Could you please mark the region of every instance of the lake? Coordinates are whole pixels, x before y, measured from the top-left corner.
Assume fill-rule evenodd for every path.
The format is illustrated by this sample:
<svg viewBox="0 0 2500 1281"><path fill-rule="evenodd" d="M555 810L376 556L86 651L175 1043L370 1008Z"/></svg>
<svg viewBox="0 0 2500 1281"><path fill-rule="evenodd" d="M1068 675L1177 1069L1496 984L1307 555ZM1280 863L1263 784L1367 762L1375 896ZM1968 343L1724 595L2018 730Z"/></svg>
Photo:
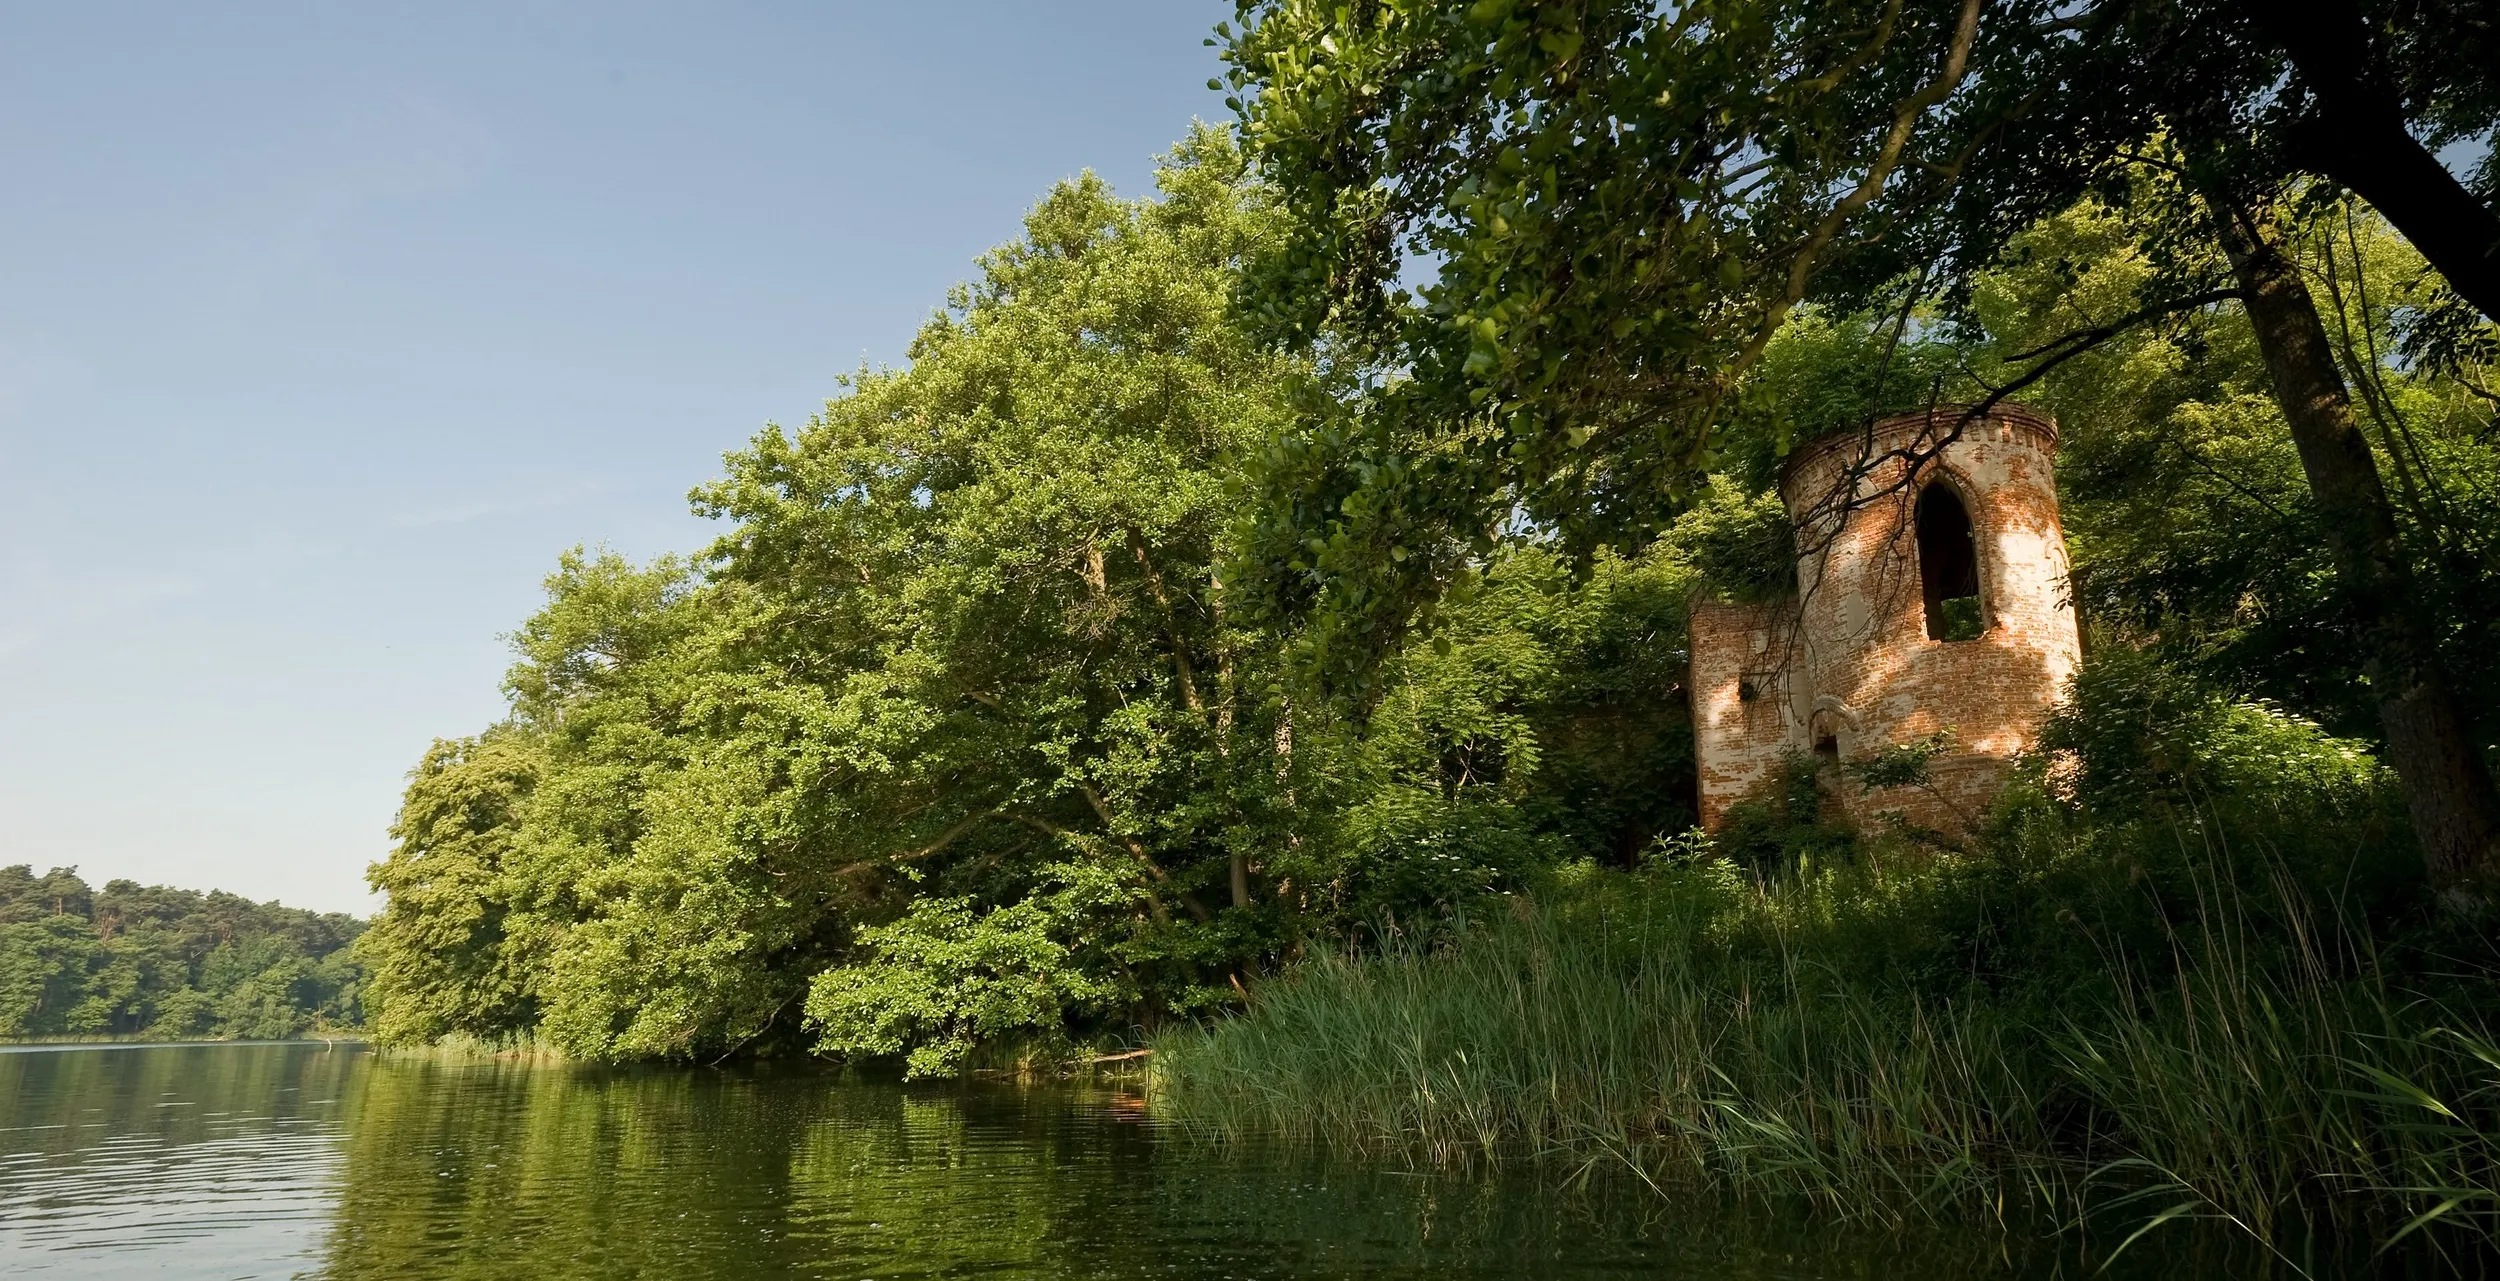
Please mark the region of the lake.
<svg viewBox="0 0 2500 1281"><path fill-rule="evenodd" d="M1158 1122L1140 1098L1112 1089L864 1085L809 1066L611 1071L377 1054L354 1044L282 1043L0 1051L0 1273L29 1277L810 1278L1024 1277L1043 1278L1947 1278L2089 1274L2059 1249L1930 1229L1909 1239L1844 1230L1766 1211L1676 1202L1603 1172L1576 1190L1558 1190L1553 1172L1513 1168L1498 1176L1435 1176L1287 1151L1218 1150ZM2162 1253L2142 1248L2125 1260L2133 1269L2162 1265Z"/></svg>

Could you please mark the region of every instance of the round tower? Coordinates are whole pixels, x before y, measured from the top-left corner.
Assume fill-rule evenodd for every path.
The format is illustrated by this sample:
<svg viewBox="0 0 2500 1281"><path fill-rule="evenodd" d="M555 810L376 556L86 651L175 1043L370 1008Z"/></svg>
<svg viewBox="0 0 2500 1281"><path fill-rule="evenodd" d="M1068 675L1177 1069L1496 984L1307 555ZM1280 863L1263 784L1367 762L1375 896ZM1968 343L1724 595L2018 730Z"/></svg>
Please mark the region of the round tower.
<svg viewBox="0 0 2500 1281"><path fill-rule="evenodd" d="M1964 832L1979 818L2003 777L2007 759L2028 749L2081 659L2054 480L2055 425L2025 409L2000 405L1981 418L1958 406L1892 418L1817 442L1791 458L1780 482L1799 548L1793 716L1811 753L1835 765L1864 760L1883 750L1949 731L1950 743L1929 765L1927 785L1865 792L1853 782L1832 789L1840 807L1862 820L1890 812L1918 826Z"/></svg>

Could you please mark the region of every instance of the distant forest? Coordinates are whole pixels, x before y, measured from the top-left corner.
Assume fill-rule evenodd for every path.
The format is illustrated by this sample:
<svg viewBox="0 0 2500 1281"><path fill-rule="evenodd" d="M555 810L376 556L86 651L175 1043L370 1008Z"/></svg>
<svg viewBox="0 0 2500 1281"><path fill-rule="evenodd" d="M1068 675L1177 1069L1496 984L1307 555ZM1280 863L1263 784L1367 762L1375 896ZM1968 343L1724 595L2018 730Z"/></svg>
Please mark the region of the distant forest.
<svg viewBox="0 0 2500 1281"><path fill-rule="evenodd" d="M71 868L55 868L40 877L24 864L0 868L0 1038L135 1035L163 1038L280 1038L360 1024L361 969L349 950L365 923L356 917L259 903L225 891L195 891L114 879L97 892Z"/></svg>

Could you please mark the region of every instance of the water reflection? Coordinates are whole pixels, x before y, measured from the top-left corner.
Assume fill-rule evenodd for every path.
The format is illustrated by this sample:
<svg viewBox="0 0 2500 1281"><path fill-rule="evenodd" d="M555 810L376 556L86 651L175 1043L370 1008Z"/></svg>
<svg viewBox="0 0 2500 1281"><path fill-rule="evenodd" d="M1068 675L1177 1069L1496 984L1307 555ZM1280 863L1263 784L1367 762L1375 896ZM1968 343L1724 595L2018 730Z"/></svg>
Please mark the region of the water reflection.
<svg viewBox="0 0 2500 1281"><path fill-rule="evenodd" d="M1908 1241L1857 1237L1752 1213L1683 1209L1633 1186L1554 1196L1541 1182L1431 1178L1276 1154L1206 1151L1158 1129L1135 1100L1107 1092L912 1089L843 1083L810 1069L589 1072L489 1062L455 1063L298 1046L237 1046L0 1055L0 1272L63 1276L426 1278L1399 1277L1951 1277L2083 1275L2070 1259L1939 1231Z"/></svg>
<svg viewBox="0 0 2500 1281"><path fill-rule="evenodd" d="M934 1091L830 1082L811 1071L590 1073L388 1060L371 1064L351 1096L346 1180L327 1262L333 1277L1069 1277L1851 1277L2001 1275L2008 1262L1996 1248L1929 1239L1917 1249L1795 1230L1729 1231L1736 1219L1661 1220L1657 1199L1619 1188L1560 1198L1520 1184L1438 1179L1237 1152L1217 1156L1158 1131L1135 1100L1104 1092Z"/></svg>
<svg viewBox="0 0 2500 1281"><path fill-rule="evenodd" d="M0 1269L12 1275L103 1277L131 1275L142 1262L180 1276L288 1276L317 1259L332 1220L341 1095L362 1055L316 1045L232 1045L0 1053Z"/></svg>

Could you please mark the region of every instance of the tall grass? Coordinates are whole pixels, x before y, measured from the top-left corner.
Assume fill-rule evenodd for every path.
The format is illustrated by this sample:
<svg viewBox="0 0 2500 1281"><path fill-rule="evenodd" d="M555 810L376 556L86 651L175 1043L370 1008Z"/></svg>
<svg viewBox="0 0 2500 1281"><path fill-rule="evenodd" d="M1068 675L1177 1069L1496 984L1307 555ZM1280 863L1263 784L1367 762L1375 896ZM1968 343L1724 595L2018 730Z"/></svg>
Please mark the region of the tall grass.
<svg viewBox="0 0 2500 1281"><path fill-rule="evenodd" d="M2087 841L2014 856L1954 855L1757 880L1721 863L1689 863L1632 875L1587 873L1432 939L1315 956L1261 988L1248 1016L1162 1036L1154 1063L1165 1109L1209 1133L1298 1135L1446 1163L1536 1155L1571 1171L1626 1165L1661 1189L1704 1185L1803 1199L1832 1214L1885 1221L2021 1213L2136 1227L2182 1218L2221 1219L2266 1242L2331 1237L2484 1249L2500 1220L2500 1060L2478 980L2406 977L2277 858L2238 868L2197 829L2173 829L2173 881Z"/></svg>
<svg viewBox="0 0 2500 1281"><path fill-rule="evenodd" d="M391 1057L448 1063L500 1061L559 1066L571 1061L561 1048L531 1028L485 1039L462 1031L450 1033L433 1041L417 1045L383 1045L378 1052Z"/></svg>

